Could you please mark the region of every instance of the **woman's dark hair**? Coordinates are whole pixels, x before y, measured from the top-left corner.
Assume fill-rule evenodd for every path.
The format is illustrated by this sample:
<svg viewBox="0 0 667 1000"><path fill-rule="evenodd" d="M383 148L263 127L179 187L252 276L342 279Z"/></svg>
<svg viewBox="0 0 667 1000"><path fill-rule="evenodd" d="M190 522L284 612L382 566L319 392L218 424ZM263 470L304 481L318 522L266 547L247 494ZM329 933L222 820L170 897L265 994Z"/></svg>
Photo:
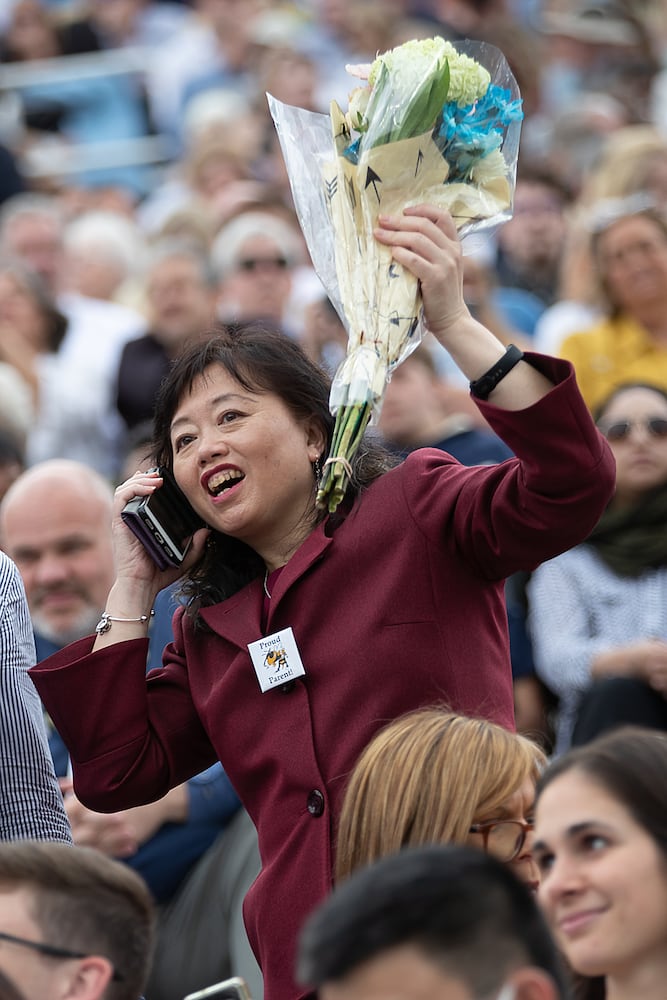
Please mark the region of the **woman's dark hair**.
<svg viewBox="0 0 667 1000"><path fill-rule="evenodd" d="M41 276L20 261L6 257L0 259L0 274L7 274L13 277L33 301L44 319L45 329L45 347L48 352L55 353L63 341L67 328L67 319L58 309Z"/></svg>
<svg viewBox="0 0 667 1000"><path fill-rule="evenodd" d="M626 391L636 389L643 389L651 391L659 395L667 402L667 389L659 385L642 381L632 381L617 384L592 411L593 418L597 422L602 418L607 409L615 399Z"/></svg>
<svg viewBox="0 0 667 1000"><path fill-rule="evenodd" d="M537 782L536 802L552 782L569 771L580 771L603 789L630 813L636 823L652 838L667 862L667 733L635 726L621 726L596 738L589 743L569 750L550 764Z"/></svg>
<svg viewBox="0 0 667 1000"><path fill-rule="evenodd" d="M636 823L651 837L667 864L667 733L635 726L621 726L597 737L589 743L569 750L552 762L537 781L536 804L546 788L561 776L571 771L579 771L600 787L630 813ZM604 978L574 975L574 993L576 1000L605 1000Z"/></svg>
<svg viewBox="0 0 667 1000"><path fill-rule="evenodd" d="M194 382L214 366L220 366L247 391L254 393L270 393L280 398L296 420L315 419L324 433L326 444L324 458L330 446L335 421L329 409L330 379L323 369L309 359L300 346L281 331L258 322L230 324L223 331L215 330L206 340L191 347L176 359L161 386L155 403L154 450L158 464L172 469L173 463L170 429L174 415L183 398L191 392ZM262 572L265 564L247 544L217 532L212 532L204 555L184 582L183 591L190 596L189 611L194 614L201 607L224 600ZM345 499L351 499L395 463L381 443L366 438L352 461L353 476Z"/></svg>

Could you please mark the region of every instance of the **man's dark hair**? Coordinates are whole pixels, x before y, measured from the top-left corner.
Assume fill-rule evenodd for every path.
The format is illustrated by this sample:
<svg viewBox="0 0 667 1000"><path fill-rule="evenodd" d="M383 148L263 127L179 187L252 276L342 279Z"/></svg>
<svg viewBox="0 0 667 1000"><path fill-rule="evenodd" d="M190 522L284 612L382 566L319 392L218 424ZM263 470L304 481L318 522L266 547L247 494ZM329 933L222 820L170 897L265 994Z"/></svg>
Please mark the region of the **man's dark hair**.
<svg viewBox="0 0 667 1000"><path fill-rule="evenodd" d="M297 967L298 980L313 989L344 977L351 971L389 949L407 945L415 947L447 973L464 981L473 994L481 997L499 989L511 971L523 966L539 967L553 979L560 1000L569 996L565 976L554 942L532 895L508 868L480 850L456 845L430 845L416 848L407 848L356 872L330 895L308 920L301 935Z"/></svg>
<svg viewBox="0 0 667 1000"><path fill-rule="evenodd" d="M26 890L29 897L29 913L43 934L43 940L49 945L83 955L105 956L113 967L115 976L104 992L104 1000L137 1000L146 984L152 959L156 915L153 900L143 879L125 863L113 859L93 848L55 843L22 840L0 843L0 893Z"/></svg>

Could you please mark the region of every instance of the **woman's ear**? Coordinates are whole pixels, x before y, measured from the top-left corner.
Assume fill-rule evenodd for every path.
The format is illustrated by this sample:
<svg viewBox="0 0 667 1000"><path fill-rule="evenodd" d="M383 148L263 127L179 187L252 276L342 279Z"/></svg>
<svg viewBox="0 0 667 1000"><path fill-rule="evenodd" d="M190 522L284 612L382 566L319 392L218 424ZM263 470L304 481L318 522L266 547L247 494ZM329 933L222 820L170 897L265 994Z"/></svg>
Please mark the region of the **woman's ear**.
<svg viewBox="0 0 667 1000"><path fill-rule="evenodd" d="M319 421L315 418L309 418L305 426L306 434L306 442L311 463L314 463L319 457L324 461L327 442L326 435Z"/></svg>

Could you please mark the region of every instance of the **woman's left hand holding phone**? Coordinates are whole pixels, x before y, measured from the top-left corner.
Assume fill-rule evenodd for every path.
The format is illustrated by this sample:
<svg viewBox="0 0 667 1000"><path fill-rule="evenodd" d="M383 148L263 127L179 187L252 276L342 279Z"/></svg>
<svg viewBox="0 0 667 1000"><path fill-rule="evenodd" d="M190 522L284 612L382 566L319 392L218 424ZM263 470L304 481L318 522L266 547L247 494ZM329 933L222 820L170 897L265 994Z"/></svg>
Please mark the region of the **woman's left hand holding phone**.
<svg viewBox="0 0 667 1000"><path fill-rule="evenodd" d="M162 479L156 470L138 472L116 488L113 507L112 530L116 578L108 597L105 610L112 619L110 628L97 636L94 648L98 649L119 641L145 636L156 595L177 580L201 557L209 532L206 527L196 531L186 557L181 566L160 570L143 545L122 519L121 512L128 502L138 496L149 496L162 485Z"/></svg>

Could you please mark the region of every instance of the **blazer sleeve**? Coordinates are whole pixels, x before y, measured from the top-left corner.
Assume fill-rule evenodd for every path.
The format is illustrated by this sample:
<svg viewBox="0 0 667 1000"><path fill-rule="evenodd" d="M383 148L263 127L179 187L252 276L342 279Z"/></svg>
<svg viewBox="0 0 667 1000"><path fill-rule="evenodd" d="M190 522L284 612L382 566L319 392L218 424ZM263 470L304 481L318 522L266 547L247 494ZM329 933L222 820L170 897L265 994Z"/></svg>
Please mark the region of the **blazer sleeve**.
<svg viewBox="0 0 667 1000"><path fill-rule="evenodd" d="M148 639L134 639L93 651L94 635L67 646L33 667L30 674L41 698L70 752L76 794L86 806L100 812L110 812L158 800L170 789L215 764L217 756L204 729L191 696L182 644L183 611L179 608L174 618L174 642L165 649L163 669L145 672Z"/></svg>
<svg viewBox="0 0 667 1000"><path fill-rule="evenodd" d="M582 541L594 527L613 493L615 482L615 464L609 446L597 428L579 392L570 362L528 353L527 360L556 383L553 389L535 404L523 410L510 411L482 402L478 407L495 432L509 445L516 457L496 466L464 468L454 463L443 466L442 455L436 451L416 452L405 461L409 472L401 478L409 508L436 545L451 549L484 579L500 580L519 570L529 570Z"/></svg>

